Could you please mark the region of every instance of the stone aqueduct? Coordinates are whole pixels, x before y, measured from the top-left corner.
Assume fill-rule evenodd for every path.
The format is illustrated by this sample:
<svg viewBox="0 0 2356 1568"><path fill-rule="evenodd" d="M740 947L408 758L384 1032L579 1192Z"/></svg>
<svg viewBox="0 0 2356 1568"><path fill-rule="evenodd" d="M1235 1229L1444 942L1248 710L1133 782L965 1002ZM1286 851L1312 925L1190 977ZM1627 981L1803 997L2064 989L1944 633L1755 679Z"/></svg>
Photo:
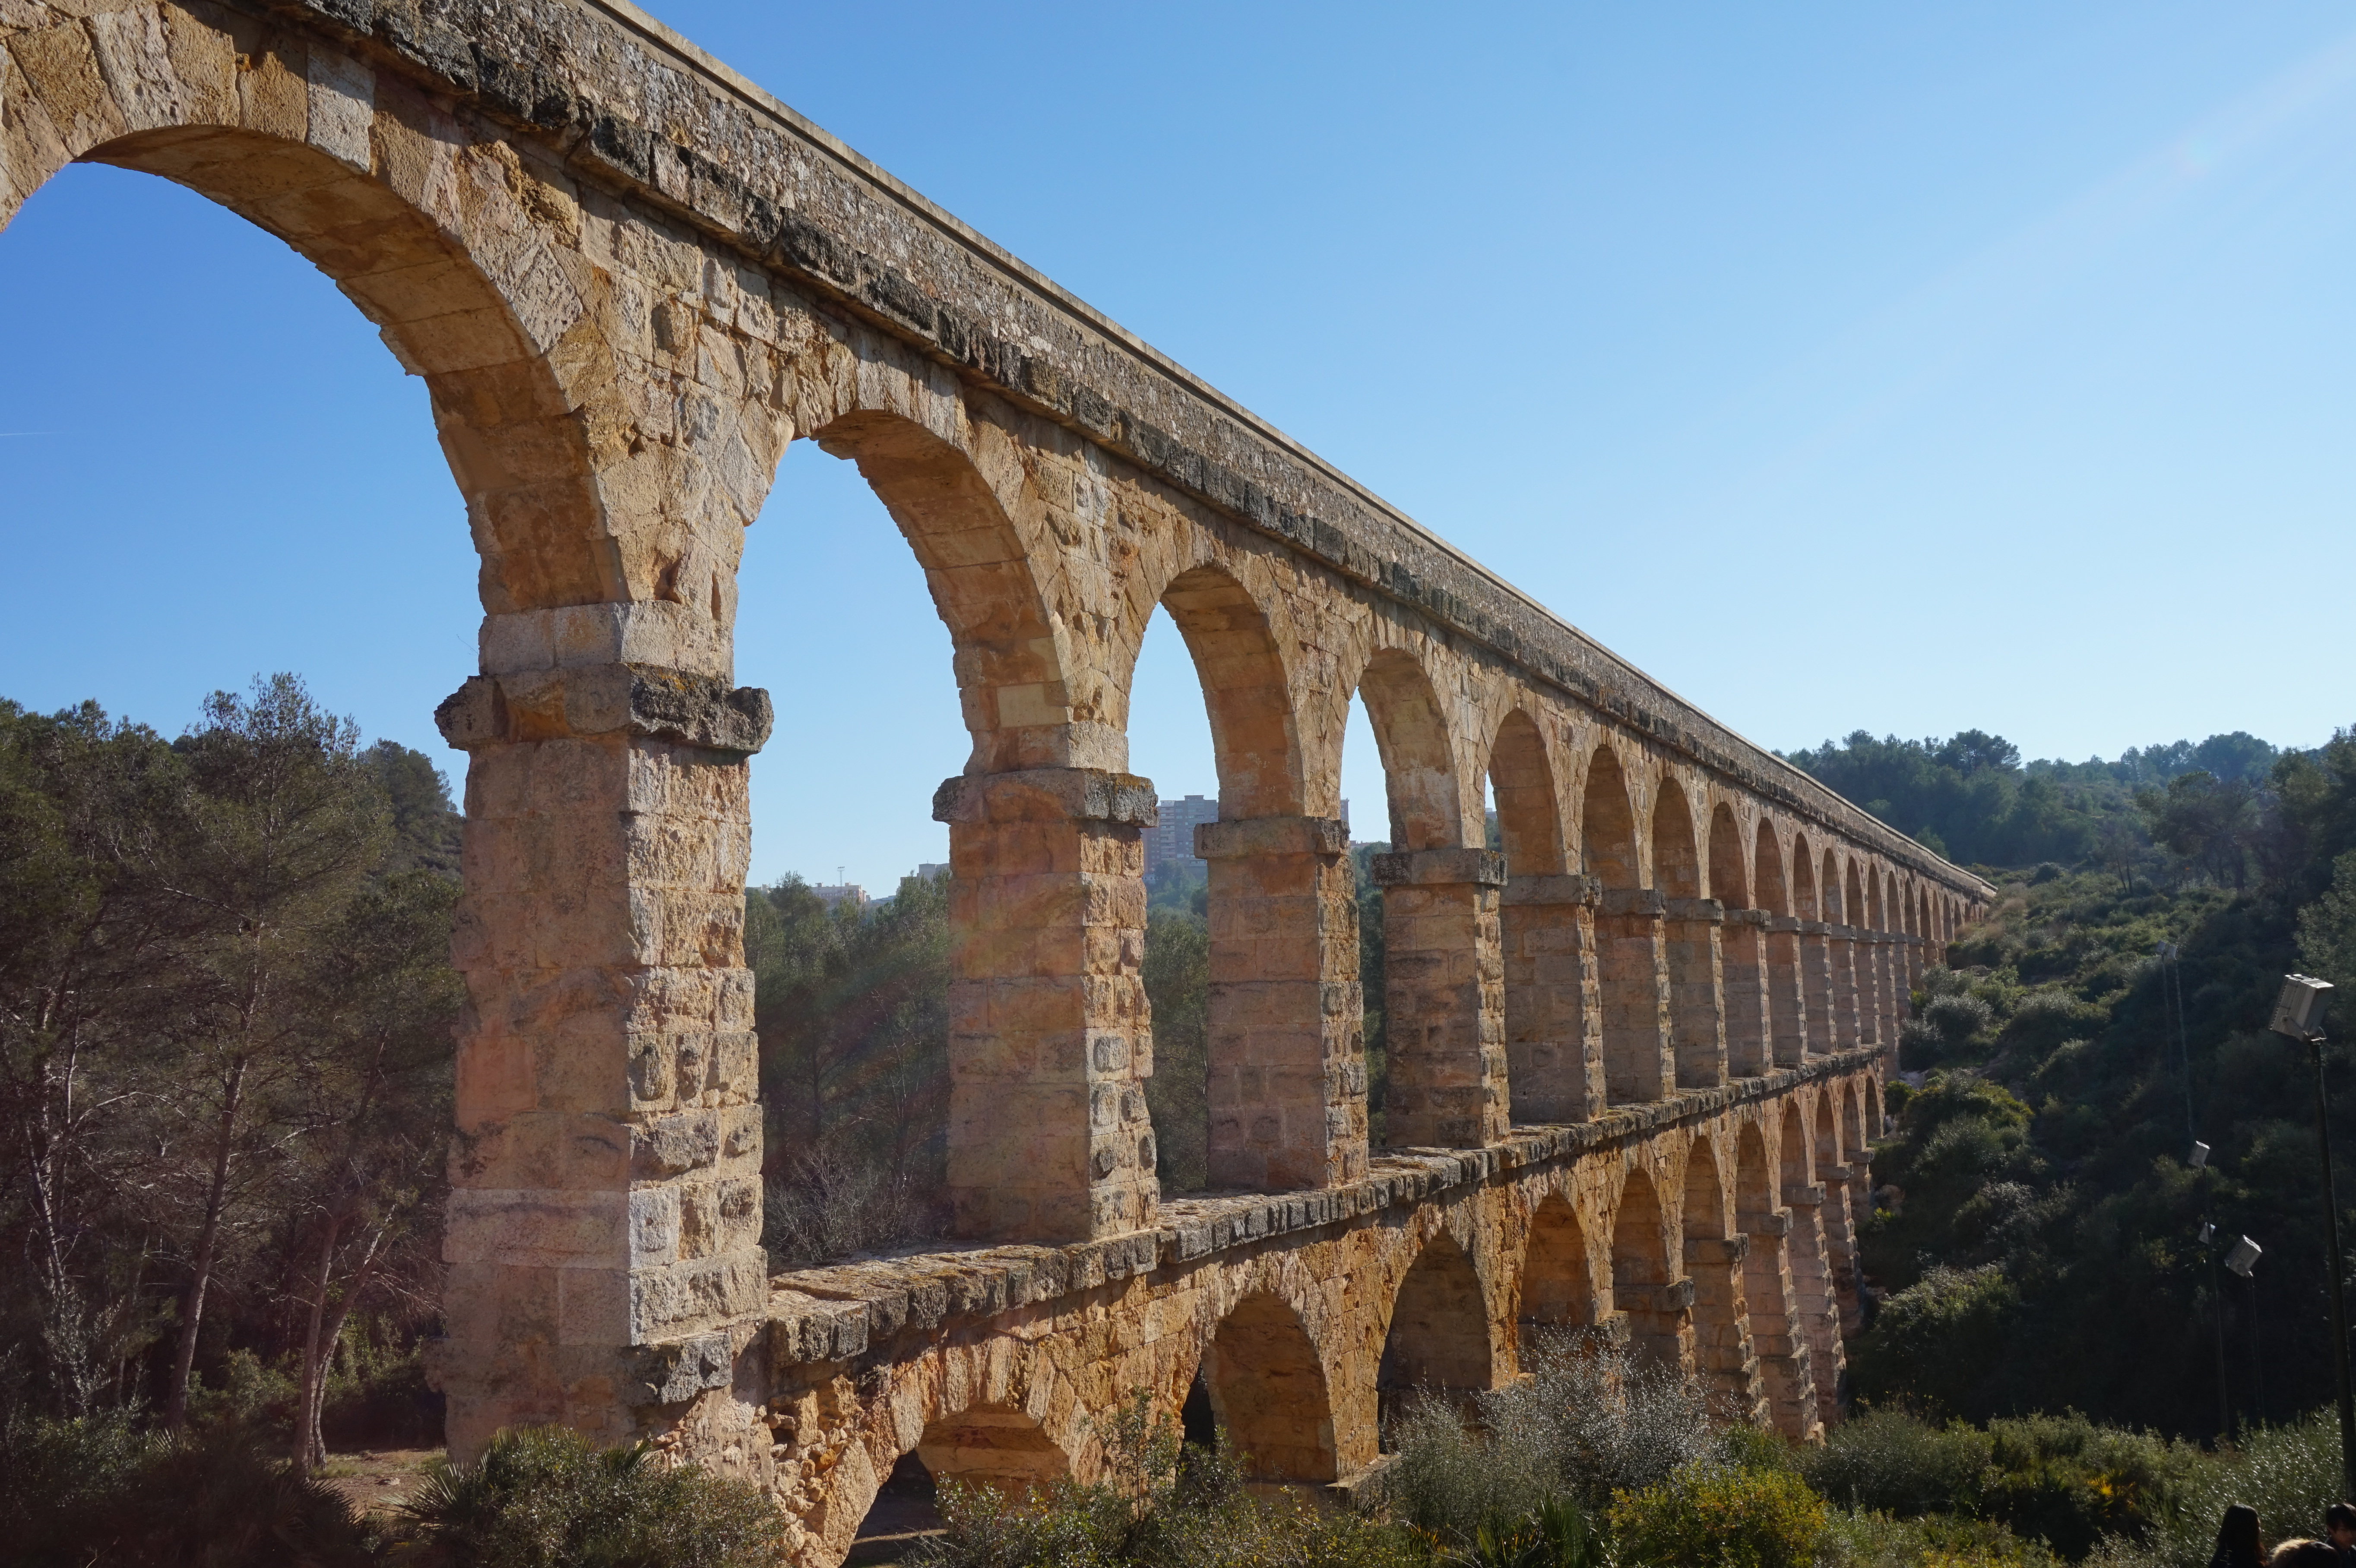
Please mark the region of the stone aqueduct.
<svg viewBox="0 0 2356 1568"><path fill-rule="evenodd" d="M614 0L0 0L0 221L70 160L102 161L179 181L278 234L328 273L422 378L481 554L481 668L439 715L469 760L459 964L466 977L441 1377L459 1454L507 1422L561 1419L612 1440L637 1435L768 1483L796 1519L801 1561L836 1561L894 1459L915 1448L937 1473L1021 1477L1098 1462L1090 1418L1140 1387L1176 1403L1195 1380L1266 1476L1331 1480L1375 1458L1382 1388L1490 1386L1512 1376L1528 1328L1592 1324L1698 1370L1729 1399L1802 1435L1836 1412L1856 1297L1851 1219L1908 983L1990 891L1656 687L1271 429L642 15ZM905 533L950 632L972 759L936 801L951 834L956 954L951 1170L958 1246L770 1279L759 1244L761 1131L741 933L748 761L770 726L766 695L732 685L735 563L788 442L853 460ZM1212 1176L1223 1197L1161 1199L1141 1083L1151 1072L1139 836L1155 799L1125 768L1128 676L1157 605L1181 627L1206 692L1222 815L1198 839L1212 869ZM1390 1148L1369 1150L1352 871L1336 811L1340 741L1352 693L1364 694L1387 773L1394 853L1378 863L1387 936ZM1483 780L1493 782L1505 849L1485 849Z"/></svg>

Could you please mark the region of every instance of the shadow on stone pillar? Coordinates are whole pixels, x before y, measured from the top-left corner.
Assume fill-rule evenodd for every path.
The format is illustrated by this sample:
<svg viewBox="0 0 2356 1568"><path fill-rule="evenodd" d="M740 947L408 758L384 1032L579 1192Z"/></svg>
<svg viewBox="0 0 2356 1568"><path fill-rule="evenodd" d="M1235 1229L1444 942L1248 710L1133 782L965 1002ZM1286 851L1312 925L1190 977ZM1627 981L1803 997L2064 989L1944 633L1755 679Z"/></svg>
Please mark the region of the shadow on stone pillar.
<svg viewBox="0 0 2356 1568"><path fill-rule="evenodd" d="M1750 1244L1744 1262L1745 1303L1750 1321L1750 1338L1760 1364L1763 1394L1774 1428L1794 1441L1808 1441L1821 1433L1823 1424L1815 1391L1811 1349L1800 1319L1787 1243L1794 1219L1789 1210L1778 1210L1745 1219Z"/></svg>
<svg viewBox="0 0 2356 1568"><path fill-rule="evenodd" d="M1839 923L1827 926L1827 946L1832 1029L1829 1049L1835 1052L1851 1049L1858 1043L1859 1003L1854 929Z"/></svg>
<svg viewBox="0 0 2356 1568"><path fill-rule="evenodd" d="M1810 1057L1830 1054L1836 1048L1834 970L1829 933L1833 928L1820 921L1804 920L1799 923L1799 943L1806 1035L1805 1053Z"/></svg>
<svg viewBox="0 0 2356 1568"><path fill-rule="evenodd" d="M435 714L447 741L467 752L464 886L452 954L469 992L457 1041L454 1138L444 1242L445 1337L430 1348L431 1378L445 1397L451 1456L468 1461L500 1426L560 1422L611 1445L675 1425L705 1392L732 1386L735 1360L757 1336L766 1301L760 1179L761 1129L751 976L742 964L743 885L750 840L746 760L766 740L772 718L766 693L664 667L597 664L471 678ZM705 1410L710 1424L755 1431L749 1404Z"/></svg>
<svg viewBox="0 0 2356 1568"><path fill-rule="evenodd" d="M1671 1035L1676 1088L1684 1089L1718 1087L1728 1082L1728 1047L1725 1021L1720 929L1725 916L1723 903L1710 899L1665 899L1662 943L1670 994Z"/></svg>
<svg viewBox="0 0 2356 1568"><path fill-rule="evenodd" d="M1773 1061L1766 926L1771 916L1757 909L1729 910L1719 933L1728 1072L1734 1079L1762 1075Z"/></svg>
<svg viewBox="0 0 2356 1568"><path fill-rule="evenodd" d="M1747 1235L1726 1238L1688 1237L1684 1243L1685 1264L1693 1283L1697 1371L1716 1403L1752 1424L1762 1423L1766 1410L1758 1356L1752 1343L1746 1298L1745 1260L1751 1245Z"/></svg>
<svg viewBox="0 0 2356 1568"><path fill-rule="evenodd" d="M1664 950L1663 923L1666 901L1651 890L1625 889L1604 891L1598 921L1603 1011L1602 1034L1608 1099L1612 1104L1646 1103L1668 1097L1677 1080L1672 1040L1669 980Z"/></svg>
<svg viewBox="0 0 2356 1568"><path fill-rule="evenodd" d="M1841 1387L1846 1371L1841 1314L1821 1211L1826 1203L1826 1189L1820 1184L1786 1187L1783 1197L1791 1214L1790 1263L1795 1306L1810 1353L1813 1388L1818 1417L1826 1425L1837 1423L1840 1415Z"/></svg>
<svg viewBox="0 0 2356 1568"><path fill-rule="evenodd" d="M1148 780L1093 769L1051 768L951 778L936 794L934 816L950 826L952 962L949 995L951 1093L947 1169L955 1231L966 1238L1047 1243L1095 1240L1152 1227L1157 1205L1154 1146L1141 1083L1151 1072L1149 1010L1141 976L1146 909L1141 830L1156 820L1156 802Z"/></svg>
<svg viewBox="0 0 2356 1568"><path fill-rule="evenodd" d="M1606 1104L1600 971L1595 909L1601 894L1594 879L1577 875L1512 877L1504 892L1501 910L1506 1040L1512 1110L1526 1124L1577 1123L1593 1118Z"/></svg>
<svg viewBox="0 0 2356 1568"><path fill-rule="evenodd" d="M1805 992L1802 923L1791 916L1769 915L1763 927L1762 944L1766 955L1768 1002L1773 1066L1799 1066L1805 1059L1809 1036L1809 1005Z"/></svg>
<svg viewBox="0 0 2356 1568"><path fill-rule="evenodd" d="M1366 1082L1356 918L1346 825L1332 818L1278 816L1198 825L1194 831L1194 852L1207 862L1209 933L1208 1056L1208 1181L1215 1189L1274 1191L1336 1186L1363 1178L1367 1168Z"/></svg>
<svg viewBox="0 0 2356 1568"><path fill-rule="evenodd" d="M1499 896L1506 880L1503 854L1484 849L1435 849L1379 855L1373 859L1373 878L1384 890L1387 1050L1386 1142L1393 1147L1477 1147L1502 1138L1510 1126Z"/></svg>

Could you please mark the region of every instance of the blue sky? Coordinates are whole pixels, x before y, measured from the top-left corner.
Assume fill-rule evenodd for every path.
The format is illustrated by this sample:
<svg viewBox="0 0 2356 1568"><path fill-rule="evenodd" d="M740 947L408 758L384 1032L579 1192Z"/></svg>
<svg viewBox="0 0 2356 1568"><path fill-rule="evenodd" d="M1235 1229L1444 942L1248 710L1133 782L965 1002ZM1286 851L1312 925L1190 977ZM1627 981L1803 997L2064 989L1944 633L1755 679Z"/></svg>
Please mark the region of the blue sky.
<svg viewBox="0 0 2356 1568"><path fill-rule="evenodd" d="M1344 468L1656 677L1762 743L1788 749L1848 731L2000 731L2033 755L2083 756L2227 729L2310 745L2356 717L2356 681L2337 614L2356 553L2356 12L2343 4L1595 6L738 5L676 0L663 19ZM293 667L332 706L446 763L430 710L472 667L474 560L423 396L327 282L276 241L176 187L105 168L74 168L35 197L0 241L0 534L15 590L0 626L0 694L44 709L85 698L176 731L209 689ZM797 447L747 547L738 676L770 688L809 741L755 763L755 875L890 881L946 843L926 804L965 753L942 634L905 548L847 466ZM1141 669L1131 763L1173 795L1214 788L1206 731L1177 637L1158 622ZM1380 777L1361 727L1344 763L1362 832L1379 819Z"/></svg>

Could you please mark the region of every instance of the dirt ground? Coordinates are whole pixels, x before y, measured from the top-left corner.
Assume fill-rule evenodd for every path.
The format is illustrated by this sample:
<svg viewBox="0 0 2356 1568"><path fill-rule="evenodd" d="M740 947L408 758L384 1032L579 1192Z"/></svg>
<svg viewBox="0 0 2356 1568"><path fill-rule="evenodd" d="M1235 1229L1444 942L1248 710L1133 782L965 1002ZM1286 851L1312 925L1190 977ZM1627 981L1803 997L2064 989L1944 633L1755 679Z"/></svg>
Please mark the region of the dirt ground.
<svg viewBox="0 0 2356 1568"><path fill-rule="evenodd" d="M431 1462L443 1456L445 1450L437 1448L330 1452L319 1478L347 1498L356 1512L387 1511L406 1499Z"/></svg>

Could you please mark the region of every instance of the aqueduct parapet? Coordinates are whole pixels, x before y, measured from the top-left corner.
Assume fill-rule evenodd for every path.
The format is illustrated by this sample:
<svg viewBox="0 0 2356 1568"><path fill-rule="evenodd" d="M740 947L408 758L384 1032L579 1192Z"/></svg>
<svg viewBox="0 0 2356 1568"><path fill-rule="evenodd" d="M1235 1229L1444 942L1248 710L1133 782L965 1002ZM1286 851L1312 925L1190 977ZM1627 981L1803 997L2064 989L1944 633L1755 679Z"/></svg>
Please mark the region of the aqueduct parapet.
<svg viewBox="0 0 2356 1568"><path fill-rule="evenodd" d="M442 1377L460 1456L508 1422L559 1419L609 1439L658 1434L691 1456L761 1477L796 1510L809 1562L837 1553L879 1466L912 1448L943 1469L1013 1479L1092 1464L1086 1417L1130 1380L1176 1394L1206 1361L1214 1403L1284 1470L1346 1469L1371 1457L1385 1378L1477 1381L1512 1375L1520 1324L1589 1319L1684 1361L1796 1433L1837 1411L1842 1323L1857 1304L1850 1198L1909 987L1991 890L1683 703L1267 425L619 0L0 0L0 221L71 160L111 162L186 184L286 240L331 277L425 386L482 559L480 669L439 716L469 761L459 961L472 1000L461 1043ZM971 760L936 803L950 831L957 926L951 1166L962 1252L769 1280L759 1242L762 1144L742 933L748 760L769 731L768 699L732 683L736 560L788 443L805 438L857 464L908 539L951 636ZM1128 678L1156 608L1179 624L1204 682L1222 816L1197 841L1213 868L1212 1160L1217 1181L1281 1195L1163 1200L1154 1182L1139 833L1156 811L1151 783L1128 774ZM1392 1140L1440 1148L1370 1149L1351 869L1339 816L1339 751L1353 695L1367 704L1389 785L1386 901ZM1504 849L1486 847L1483 781L1494 783Z"/></svg>

